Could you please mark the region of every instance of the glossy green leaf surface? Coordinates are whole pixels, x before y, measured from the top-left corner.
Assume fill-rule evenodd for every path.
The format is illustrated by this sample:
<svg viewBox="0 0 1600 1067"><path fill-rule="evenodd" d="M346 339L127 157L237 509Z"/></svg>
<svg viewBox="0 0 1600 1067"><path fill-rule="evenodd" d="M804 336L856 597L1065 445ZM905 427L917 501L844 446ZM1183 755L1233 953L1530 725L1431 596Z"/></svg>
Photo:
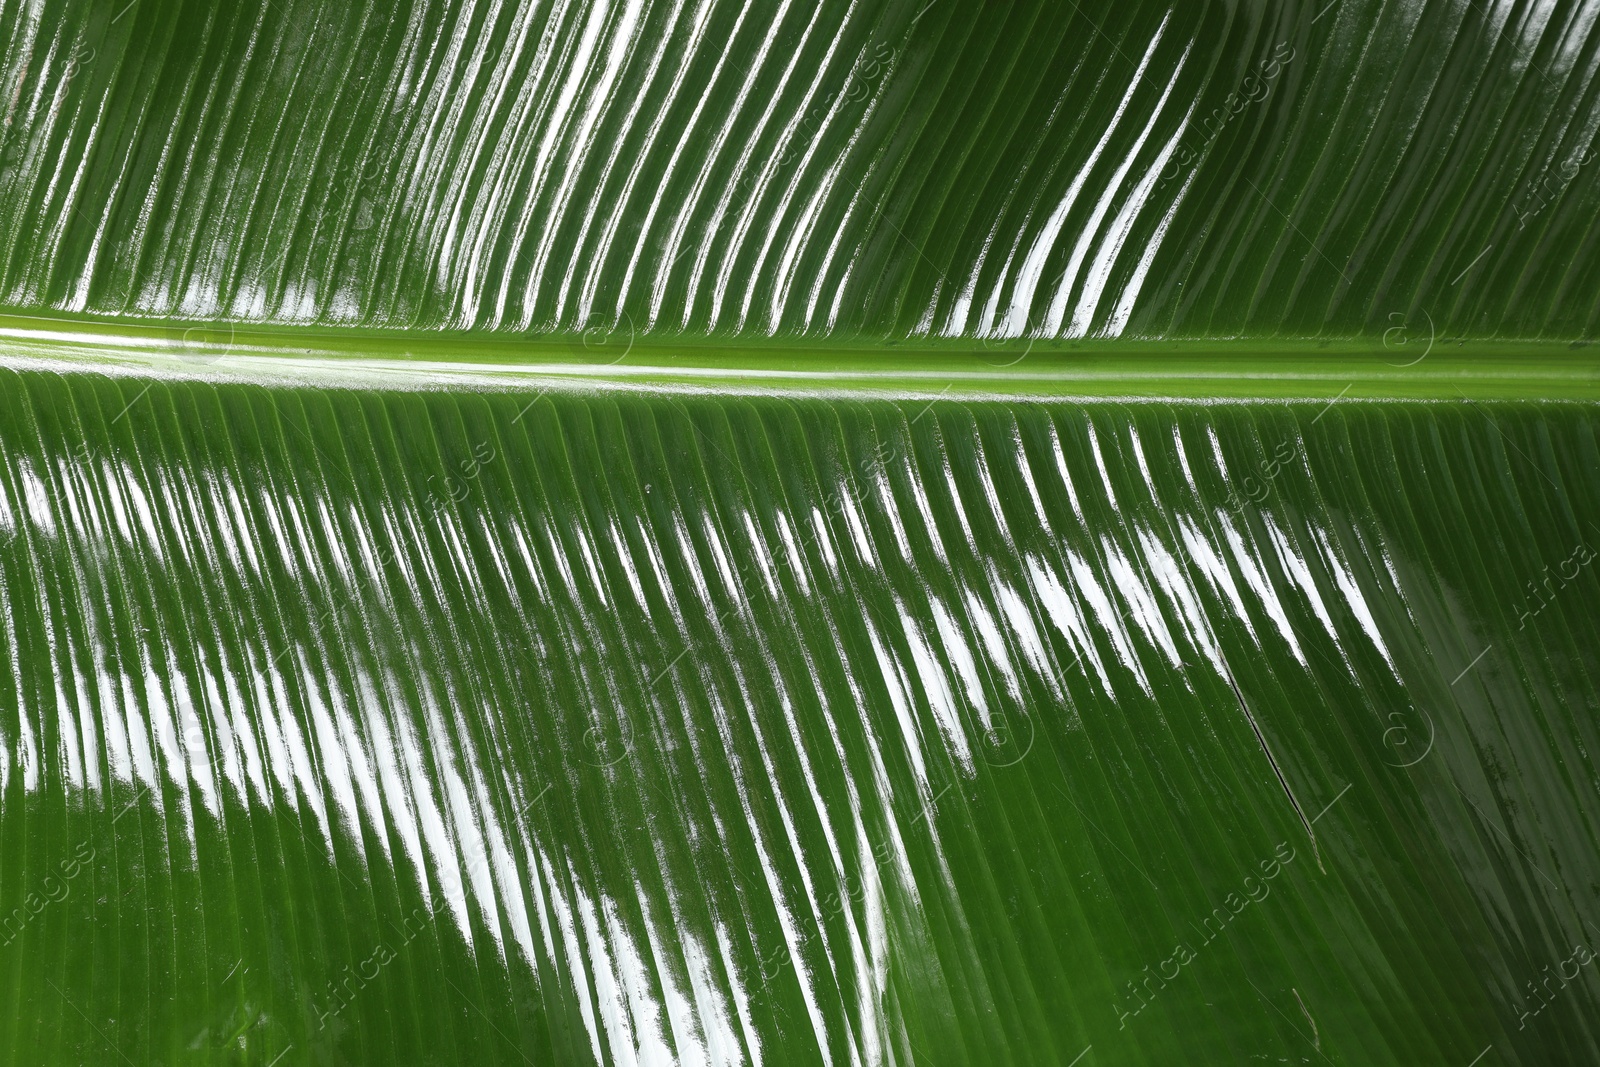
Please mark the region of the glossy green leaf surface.
<svg viewBox="0 0 1600 1067"><path fill-rule="evenodd" d="M1600 1063L1600 719L1600 366L1594 359L1598 5L1574 0L1236 2L464 0L337 5L301 0L0 0L0 1064L1325 1064L1472 1067Z"/></svg>
<svg viewBox="0 0 1600 1067"><path fill-rule="evenodd" d="M1063 1062L1206 1062L1465 1063L1487 1045L1506 1063L1586 1062L1596 1055L1594 945L1600 857L1585 810L1595 792L1597 425L1593 405L1476 402L1186 405L719 398L689 394L301 389L26 371L4 381L5 672L3 867L5 1037L18 1062L268 1062L284 1051L300 1062Z"/></svg>
<svg viewBox="0 0 1600 1067"><path fill-rule="evenodd" d="M1406 318L1456 336L1589 337L1599 313L1596 5L1585 0L1317 0L1312 3L896 0L802 4L784 0L426 0L338 6L311 0L141 0L128 6L68 0L8 0L1 8L0 303L89 313L505 331L874 337L1301 336L1380 333Z"/></svg>

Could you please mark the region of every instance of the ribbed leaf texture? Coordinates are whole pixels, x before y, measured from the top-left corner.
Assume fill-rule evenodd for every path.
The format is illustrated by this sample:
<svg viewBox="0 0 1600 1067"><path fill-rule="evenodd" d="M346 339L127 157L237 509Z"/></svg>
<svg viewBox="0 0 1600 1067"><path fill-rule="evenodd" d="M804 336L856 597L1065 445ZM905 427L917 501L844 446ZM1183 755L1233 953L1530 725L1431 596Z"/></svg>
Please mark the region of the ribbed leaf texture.
<svg viewBox="0 0 1600 1067"><path fill-rule="evenodd" d="M1596 5L1588 0L1316 0L1310 3L1027 0L889 0L879 3L706 0L413 0L388 6L291 0L8 1L1 6L0 300L15 306L125 315L580 334L592 328L694 336L792 334L853 337L1336 336L1379 333L1406 316L1462 337L1590 337L1599 316Z"/></svg>
<svg viewBox="0 0 1600 1067"><path fill-rule="evenodd" d="M0 0L0 1065L1044 1065L1301 1064L1478 1067L1600 1064L1600 441L1600 368L1588 350L1600 313L1597 0L526 0L92 0Z"/></svg>
<svg viewBox="0 0 1600 1067"><path fill-rule="evenodd" d="M1596 789L1600 481L1594 406L1532 403L1204 405L979 402L292 388L25 371L1 383L4 760L0 767L0 1041L15 1062L596 1063L1210 1063L1465 1064L1490 1045L1495 1064L1590 1063L1598 1054L1600 862L1590 808Z"/></svg>

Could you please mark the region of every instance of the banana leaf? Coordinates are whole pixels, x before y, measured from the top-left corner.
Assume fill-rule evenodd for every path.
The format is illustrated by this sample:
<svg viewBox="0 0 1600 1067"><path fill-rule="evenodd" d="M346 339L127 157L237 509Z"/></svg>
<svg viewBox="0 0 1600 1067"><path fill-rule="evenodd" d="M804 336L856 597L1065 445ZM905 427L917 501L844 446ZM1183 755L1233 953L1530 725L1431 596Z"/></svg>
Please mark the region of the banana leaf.
<svg viewBox="0 0 1600 1067"><path fill-rule="evenodd" d="M288 0L3 0L0 31L0 1062L19 1064L1436 1064L1448 1067L1600 1063L1600 444L1596 147L1600 4L1562 0L1256 2L637 0L407 0L389 5Z"/></svg>

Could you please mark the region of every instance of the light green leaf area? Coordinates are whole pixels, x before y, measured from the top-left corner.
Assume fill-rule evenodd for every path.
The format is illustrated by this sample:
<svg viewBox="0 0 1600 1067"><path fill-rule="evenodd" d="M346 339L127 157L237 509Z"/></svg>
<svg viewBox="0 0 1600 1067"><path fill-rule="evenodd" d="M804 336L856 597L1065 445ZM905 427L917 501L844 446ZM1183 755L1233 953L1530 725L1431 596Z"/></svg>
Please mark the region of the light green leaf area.
<svg viewBox="0 0 1600 1067"><path fill-rule="evenodd" d="M1301 1064L1485 1067L1600 1063L1600 441L1600 240L1600 37L1591 0L1317 0L1313 3L1002 0L410 0L386 5L289 0L0 0L0 1064L1062 1065Z"/></svg>

